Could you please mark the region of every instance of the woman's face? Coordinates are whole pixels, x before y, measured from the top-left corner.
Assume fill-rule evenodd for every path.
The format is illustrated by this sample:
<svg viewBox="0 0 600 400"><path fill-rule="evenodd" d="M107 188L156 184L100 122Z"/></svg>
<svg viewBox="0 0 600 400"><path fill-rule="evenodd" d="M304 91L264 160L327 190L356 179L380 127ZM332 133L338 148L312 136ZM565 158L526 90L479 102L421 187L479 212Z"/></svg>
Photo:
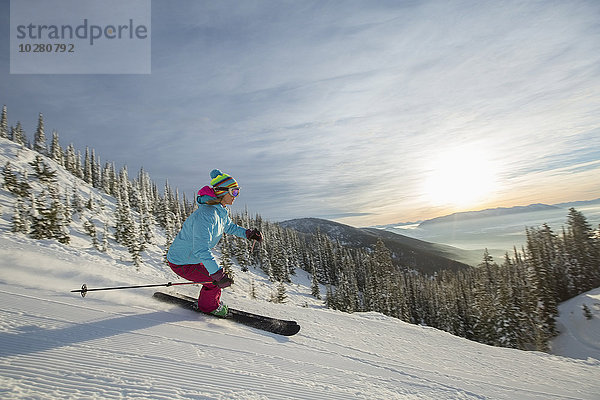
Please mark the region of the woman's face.
<svg viewBox="0 0 600 400"><path fill-rule="evenodd" d="M224 205L231 205L234 203L235 199L236 198L231 195L232 194L226 193L223 197L221 201L221 204Z"/></svg>

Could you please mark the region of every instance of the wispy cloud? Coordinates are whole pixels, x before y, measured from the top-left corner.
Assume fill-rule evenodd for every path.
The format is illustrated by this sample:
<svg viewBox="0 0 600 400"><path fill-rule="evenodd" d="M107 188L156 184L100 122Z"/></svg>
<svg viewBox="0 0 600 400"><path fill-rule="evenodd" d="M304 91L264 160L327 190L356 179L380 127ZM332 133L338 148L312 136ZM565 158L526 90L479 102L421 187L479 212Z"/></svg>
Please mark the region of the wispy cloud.
<svg viewBox="0 0 600 400"><path fill-rule="evenodd" d="M453 209L451 205L430 203L422 185L433 173L434 162L454 148L457 158L472 156L462 149L480 148L495 168L499 186L478 205L517 203L578 200L578 196L600 196L600 186L587 180L598 168L600 92L600 4L592 0L565 3L445 1L403 2L279 2L259 1L211 2L181 1L176 8L165 2L153 2L153 63L151 76L22 77L8 75L4 67L0 88L11 113L33 119L39 110L69 140L95 147L101 156L136 167L142 164L155 177L166 178L188 193L207 182L210 169L217 167L234 175L245 189L239 203L274 220L324 214L348 223L363 225L428 218Z"/></svg>

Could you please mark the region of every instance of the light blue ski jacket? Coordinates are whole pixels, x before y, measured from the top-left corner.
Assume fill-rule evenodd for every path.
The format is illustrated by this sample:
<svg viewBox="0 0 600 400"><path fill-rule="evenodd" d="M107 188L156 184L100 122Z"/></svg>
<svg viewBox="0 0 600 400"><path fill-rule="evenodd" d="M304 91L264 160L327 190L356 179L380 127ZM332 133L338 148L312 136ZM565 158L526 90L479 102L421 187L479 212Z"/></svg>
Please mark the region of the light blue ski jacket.
<svg viewBox="0 0 600 400"><path fill-rule="evenodd" d="M167 256L167 260L173 264L180 265L185 265L202 263L210 274L217 272L221 268L216 262L211 250L217 244L224 233L231 234L242 238L246 238L246 229L232 222L228 214L227 208L219 204L215 205L201 204L185 221L180 231L175 238L169 249Z"/></svg>

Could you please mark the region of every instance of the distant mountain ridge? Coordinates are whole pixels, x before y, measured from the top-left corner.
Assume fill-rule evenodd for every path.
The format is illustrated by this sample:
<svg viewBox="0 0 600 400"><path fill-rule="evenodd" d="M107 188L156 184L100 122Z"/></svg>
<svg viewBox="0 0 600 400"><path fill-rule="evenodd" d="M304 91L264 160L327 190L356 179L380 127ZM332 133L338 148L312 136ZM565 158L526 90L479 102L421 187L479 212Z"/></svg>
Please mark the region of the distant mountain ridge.
<svg viewBox="0 0 600 400"><path fill-rule="evenodd" d="M339 240L341 244L355 248L374 248L378 238L382 239L386 246L392 253L392 261L398 266L409 267L427 273L432 273L444 269L459 270L470 266L462 261L473 257L468 251L444 245L438 245L380 229L370 228L358 228L327 220L316 218L299 218L278 223L283 227L293 229L304 234L314 234L318 230L323 234L334 240Z"/></svg>
<svg viewBox="0 0 600 400"><path fill-rule="evenodd" d="M580 201L566 202L564 203L554 204L554 206L564 208L577 207L591 205L600 204L600 198L596 198L598 199Z"/></svg>
<svg viewBox="0 0 600 400"><path fill-rule="evenodd" d="M426 220L420 223L419 226L425 226L431 224L445 223L452 222L457 222L475 219L508 215L523 213L551 210L561 208L557 206L537 203L526 206L501 207L476 211L459 212L444 216L434 218Z"/></svg>
<svg viewBox="0 0 600 400"><path fill-rule="evenodd" d="M380 228L384 229L389 227L409 225L426 226L430 224L449 222L457 222L475 219L531 212L553 210L564 208L577 207L591 205L600 204L600 198L590 200L566 202L549 205L542 203L536 203L525 206L502 207L480 210L459 212L446 215L425 220L412 222L401 222L374 226L370 228Z"/></svg>

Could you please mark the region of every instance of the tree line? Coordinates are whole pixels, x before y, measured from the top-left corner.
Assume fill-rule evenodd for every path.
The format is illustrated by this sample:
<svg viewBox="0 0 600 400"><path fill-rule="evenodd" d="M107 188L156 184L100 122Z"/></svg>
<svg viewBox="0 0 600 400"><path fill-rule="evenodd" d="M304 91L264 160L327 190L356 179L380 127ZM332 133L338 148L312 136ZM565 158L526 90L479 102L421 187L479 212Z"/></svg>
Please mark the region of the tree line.
<svg viewBox="0 0 600 400"><path fill-rule="evenodd" d="M0 120L0 137L10 140L22 148L36 152L34 160L29 163L30 168L18 170L8 161L3 167L3 187L17 197L12 220L12 231L26 234L35 239L55 239L64 244L70 243L69 226L75 216L83 216L84 209L105 208L105 203L99 198L95 199L91 191L87 200L82 197L81 186L75 178L70 189L62 187L58 184L56 171L50 164L50 160L77 178L104 193L116 199L116 209L113 217L101 223L101 229L97 228L98 221L87 217L83 224L86 233L91 237L93 244L98 250L107 251L111 239L129 249L134 265L139 267L141 263L141 254L149 243L168 247L185 219L193 210L193 205L184 195L180 196L177 189L173 190L167 180L162 192L142 167L134 178L130 178L127 165L117 171L114 163L107 162L102 166L99 158L93 149L86 148L84 157L72 144L64 148L60 145L58 132L53 131L51 144L47 145L43 117L40 112L33 142L29 141L19 122L13 127L8 128L6 106L3 106ZM165 243L156 243L155 229L164 229Z"/></svg>
<svg viewBox="0 0 600 400"><path fill-rule="evenodd" d="M263 220L258 216L253 220L246 214L236 216L240 223L257 225L264 233L266 239L261 247L248 256L246 242L234 238L223 243L225 257L235 257L242 266L254 265L262 269L273 282L290 282L290 277L300 268L312 274L312 294L317 298L324 296L325 304L330 308L347 312L374 311L398 318L406 322L434 327L464 338L491 345L529 350L548 351L549 340L558 333L555 319L558 315L558 303L600 286L600 227L595 231L582 213L570 207L567 218L567 224L558 235L546 224L526 229L526 245L506 256L498 263L485 251L480 264L476 267L458 271L442 270L432 274L426 274L407 267L395 267L390 252L380 238L373 249L351 249L320 233L304 234ZM325 286L325 294L321 293L319 284Z"/></svg>

